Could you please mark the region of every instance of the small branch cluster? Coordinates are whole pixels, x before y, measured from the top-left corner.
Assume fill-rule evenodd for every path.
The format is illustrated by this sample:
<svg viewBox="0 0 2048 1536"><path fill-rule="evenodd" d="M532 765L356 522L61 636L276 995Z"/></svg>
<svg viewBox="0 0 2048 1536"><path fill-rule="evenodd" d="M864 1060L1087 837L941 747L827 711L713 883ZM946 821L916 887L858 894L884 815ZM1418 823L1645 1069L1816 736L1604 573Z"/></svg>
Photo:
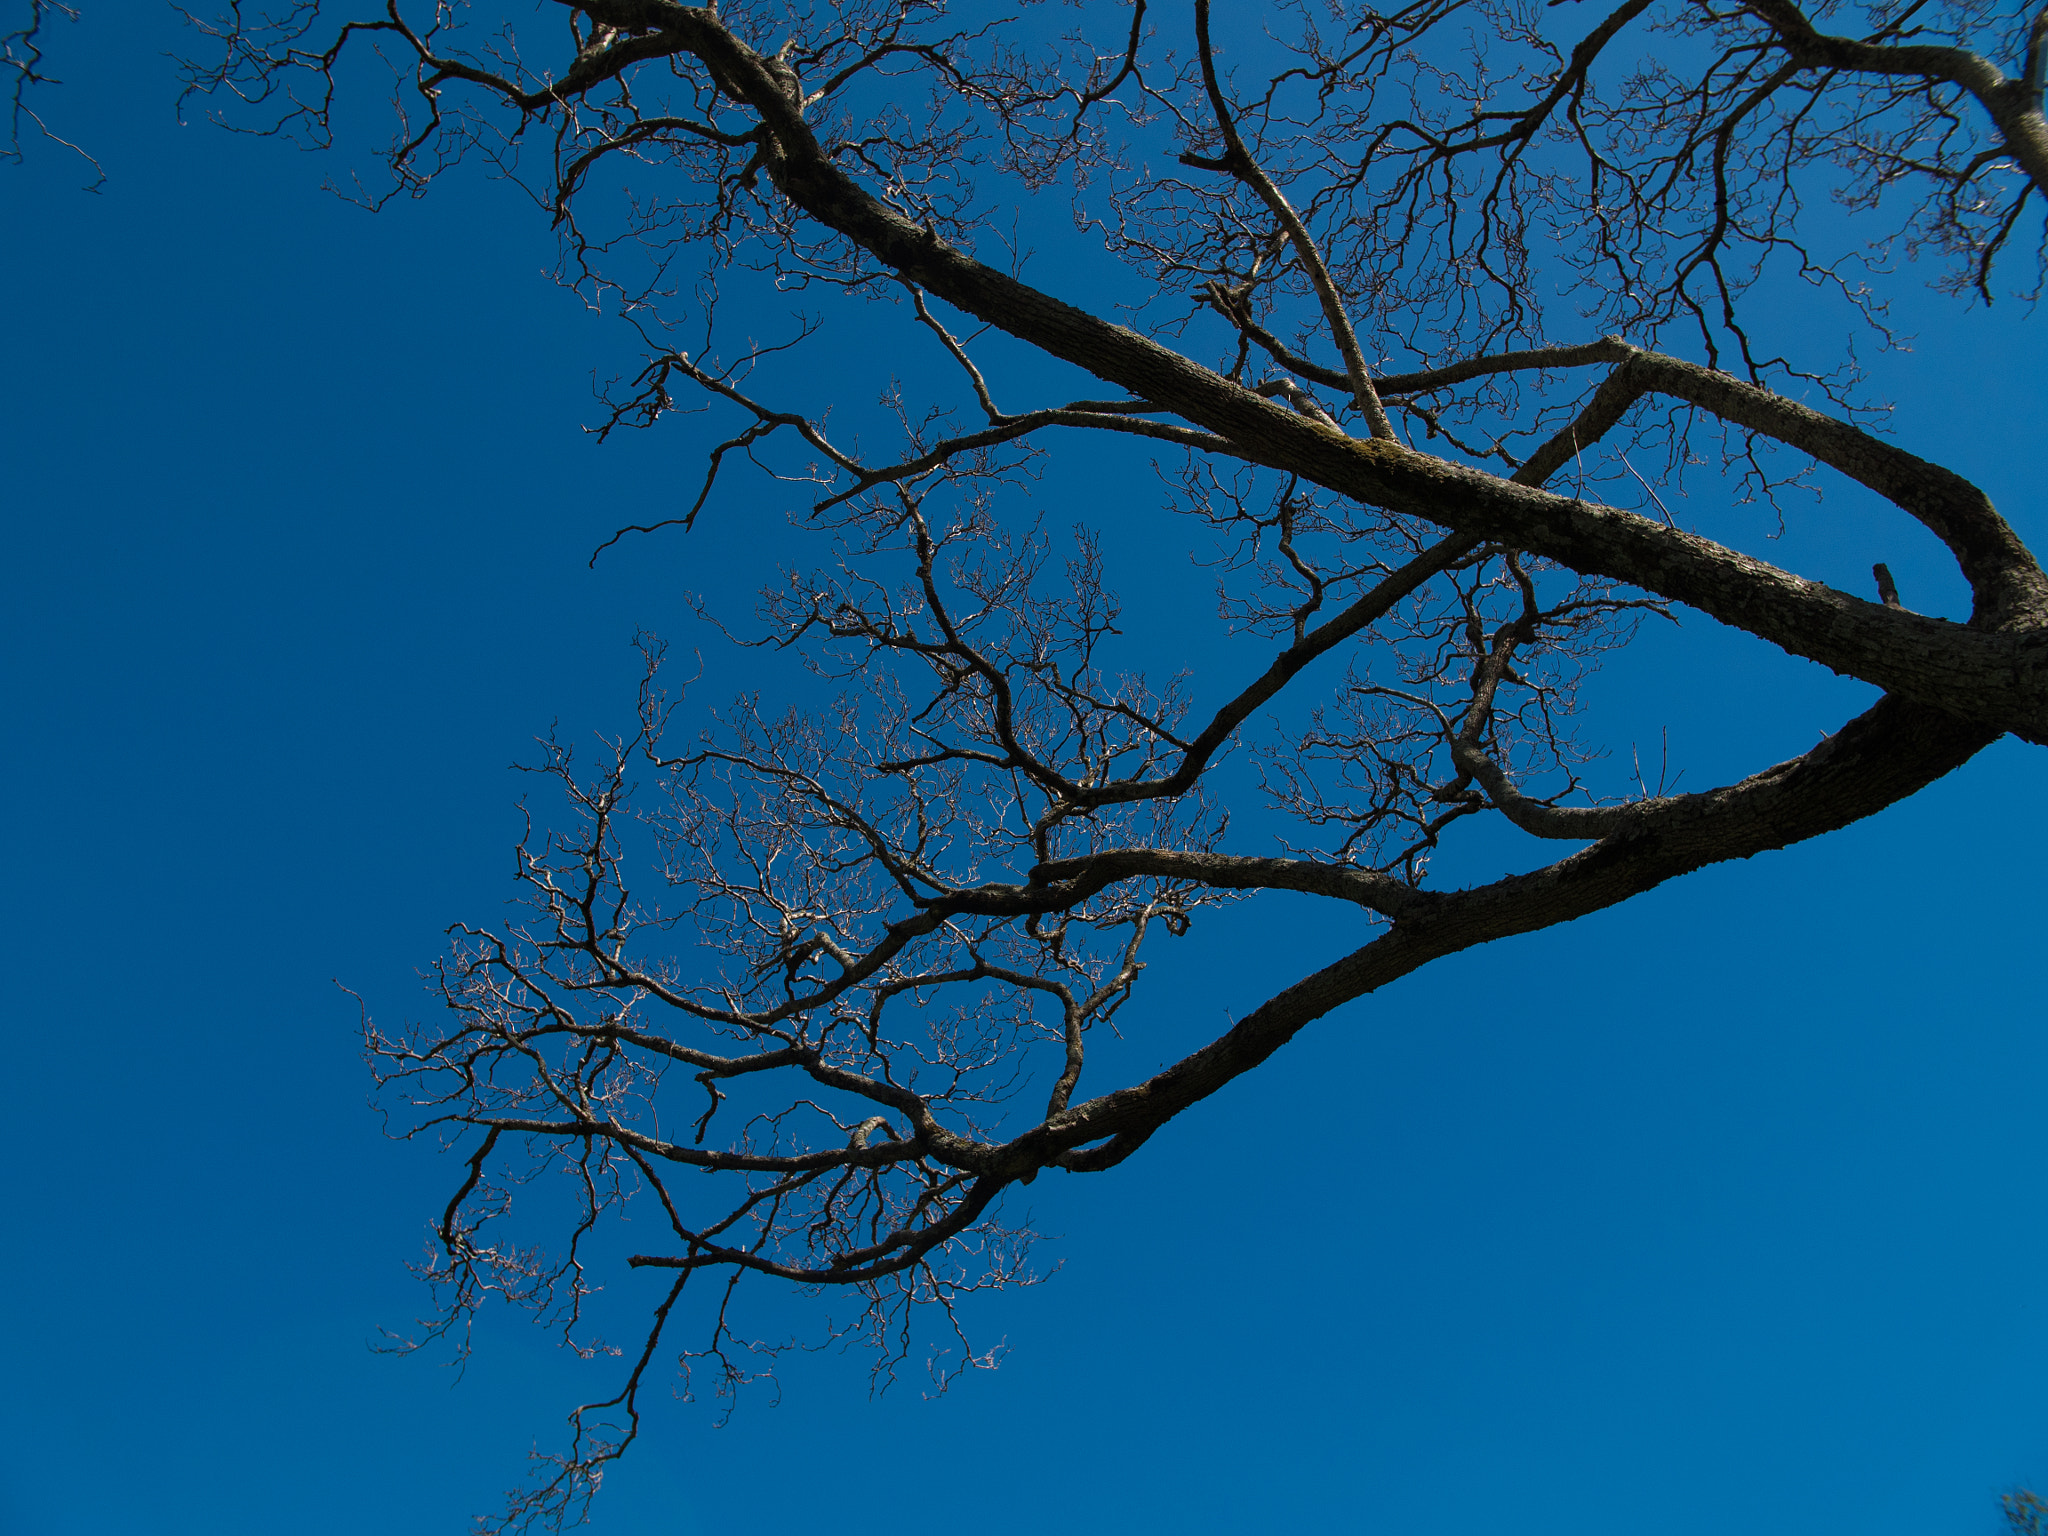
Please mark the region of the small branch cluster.
<svg viewBox="0 0 2048 1536"><path fill-rule="evenodd" d="M25 157L24 134L26 129L77 156L93 169L86 191L97 191L106 178L98 161L84 149L54 132L30 102L31 91L62 83L44 71L48 27L54 20L77 21L79 11L59 0L15 0L14 10L27 12L17 25L0 33L0 77L4 77L7 126L4 140L0 140L0 160L18 163Z"/></svg>

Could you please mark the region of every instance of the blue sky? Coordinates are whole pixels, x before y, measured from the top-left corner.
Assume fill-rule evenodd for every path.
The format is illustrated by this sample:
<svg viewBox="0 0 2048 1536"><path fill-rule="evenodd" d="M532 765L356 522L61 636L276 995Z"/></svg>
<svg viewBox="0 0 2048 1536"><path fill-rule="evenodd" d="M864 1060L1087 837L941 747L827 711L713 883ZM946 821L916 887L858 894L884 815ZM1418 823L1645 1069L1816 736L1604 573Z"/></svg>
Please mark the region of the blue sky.
<svg viewBox="0 0 2048 1536"><path fill-rule="evenodd" d="M371 218L320 193L321 162L172 118L171 25L151 7L101 6L57 36L53 120L107 165L99 196L57 148L0 172L9 327L0 411L7 558L0 566L7 787L5 1330L0 1362L0 1533L441 1533L492 1506L592 1379L518 1319L487 1318L467 1375L369 1349L423 1307L405 1270L446 1192L446 1165L380 1136L341 979L388 1017L426 1006L415 979L452 919L489 917L506 897L530 736L617 726L630 708L635 627L686 635L682 591L753 587L774 540L764 509L739 505L586 570L585 556L618 523L671 512L696 472L689 427L594 445L590 380L624 365L628 338L547 281L547 235L505 190L473 181ZM1059 1273L979 1314L1007 1361L931 1401L911 1382L876 1401L857 1358L811 1357L719 1429L702 1409L663 1405L597 1510L601 1533L938 1520L983 1530L1345 1530L1408 1536L1993 1532L1999 1491L2048 1476L2048 1157L2038 936L2047 864L2036 752L2004 742L1914 801L1828 840L1704 873L1595 919L1456 958L1335 1016L1104 1179L1041 1179L1029 1193ZM1977 478L2039 548L2040 319L2011 306L1965 314L1905 287L1916 351L1874 364L1903 443ZM1858 706L1858 691L1694 619L1610 668L1603 701L1707 782L1785 755ZM1355 940L1319 908L1282 897L1202 941L1141 1003L1162 1033L1198 1029ZM1902 530L1834 504L1800 519L1771 553L1843 584L1888 557L1912 596L1917 554Z"/></svg>

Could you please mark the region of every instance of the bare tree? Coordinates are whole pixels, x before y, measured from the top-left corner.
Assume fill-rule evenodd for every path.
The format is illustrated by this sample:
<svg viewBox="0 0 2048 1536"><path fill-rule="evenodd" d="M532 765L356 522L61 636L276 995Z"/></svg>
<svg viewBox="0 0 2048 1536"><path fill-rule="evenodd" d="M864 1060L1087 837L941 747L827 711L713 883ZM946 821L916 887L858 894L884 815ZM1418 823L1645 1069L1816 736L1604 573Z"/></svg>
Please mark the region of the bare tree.
<svg viewBox="0 0 2048 1536"><path fill-rule="evenodd" d="M427 1269L447 1332L494 1294L535 1309L575 1338L622 1201L658 1209L666 1239L623 1260L668 1282L611 1398L575 1410L569 1440L503 1517L514 1528L574 1517L638 1429L638 1396L667 1345L726 1391L760 1368L731 1312L742 1280L805 1287L888 1367L966 1292L1027 1277L1030 1233L1003 1219L1004 1196L1047 1170L1102 1173L1325 1014L1448 954L1603 909L1684 872L1824 834L1909 796L2005 733L2048 742L2048 578L1976 487L1874 433L1840 344L1762 334L1751 296L1797 284L1882 342L1886 262L1912 256L1965 303L2040 282L2048 17L1970 0L1622 0L1415 0L1386 11L1313 0L1212 17L1208 3L1080 8L1067 35L1019 7L882 0L693 9L664 0L571 0L523 34L485 2L300 3L202 17L189 84L239 125L324 146L382 69L397 123L375 176L348 185L372 205L477 159L526 188L561 237L563 279L639 326L646 366L609 401L606 432L704 402L733 421L691 503L638 532L698 517L741 460L801 497L796 517L830 552L765 591L750 636L809 658L820 692L679 716L650 663L637 726L591 772L552 742L542 762L577 814L521 845L522 923L456 929L435 1022L368 1034L377 1077L410 1132L453 1145L462 1165ZM1883 697L1802 755L1700 793L1619 782L1575 710L1586 667L1678 604L1878 688ZM1084 432L1158 465L1164 502L1218 550L1220 603L1244 657L1235 676L1148 678L1089 530L1062 556L1031 513L1030 479ZM1322 895L1371 928L1369 940L1253 1006L1201 1048L1139 1081L1093 1081L1088 1050L1174 936L1271 890ZM1915 613L1881 565L1868 601L1676 525L1688 474L1716 508L1816 477L1874 491L1945 545L1973 596L1966 621ZM1556 860L1461 890L1431 884L1431 854L1488 822L1561 845ZM1101 270L1084 283L1031 280L1022 242L1072 219ZM770 342L744 340L792 290L817 308Z"/></svg>

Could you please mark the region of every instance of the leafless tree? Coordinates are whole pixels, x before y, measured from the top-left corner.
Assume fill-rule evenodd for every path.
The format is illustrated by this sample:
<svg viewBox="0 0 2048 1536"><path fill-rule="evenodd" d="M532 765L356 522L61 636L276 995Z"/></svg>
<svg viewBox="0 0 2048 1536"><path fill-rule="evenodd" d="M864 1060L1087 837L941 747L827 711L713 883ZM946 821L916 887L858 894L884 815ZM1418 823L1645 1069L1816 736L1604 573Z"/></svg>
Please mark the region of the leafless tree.
<svg viewBox="0 0 2048 1536"><path fill-rule="evenodd" d="M1063 11L915 0L564 1L524 32L485 0L284 1L199 16L189 85L236 125L325 146L384 78L397 128L350 194L375 205L478 159L527 190L560 236L563 280L640 328L646 366L611 397L603 429L650 425L686 401L732 419L693 500L624 534L732 512L742 459L830 552L722 623L809 659L817 692L679 715L650 661L637 727L590 769L552 742L543 757L576 816L522 843L523 922L455 930L434 1021L368 1037L377 1076L407 1131L451 1145L462 1166L427 1267L445 1333L495 1294L549 1317L574 1340L624 1200L661 1212L667 1236L622 1262L667 1279L649 1327L504 1519L513 1528L574 1518L639 1427L639 1394L670 1349L726 1391L762 1368L732 1310L741 1281L802 1287L888 1368L966 1292L1028 1277L1029 1241L1004 1200L1044 1171L1102 1173L1325 1014L1448 954L1603 909L1682 873L1836 830L1914 793L2004 733L2048 742L2048 579L1979 489L1874 432L1840 343L1765 334L1755 296L1799 285L1883 344L1886 274L1909 257L1966 303L2039 286L2048 18L1985 0L1409 0L1383 12L1346 0L1232 9L1132 2ZM1699 793L1611 782L1576 707L1585 668L1678 604L1878 688L1883 697L1802 755ZM1163 502L1216 551L1222 608L1243 655L1233 675L1147 677L1130 634L1091 531L1061 554L1032 514L1031 478L1087 433L1158 465ZM1087 1052L1173 938L1271 890L1322 895L1370 929L1367 941L1260 1002L1202 1047L1139 1081L1093 1081ZM1913 612L1883 566L1867 601L1677 525L1687 475L1717 509L1812 477L1874 491L1944 544L1973 595L1966 621ZM1460 890L1431 884L1433 851L1489 821L1559 845L1555 861ZM1031 268L1034 230L1101 262L1084 280ZM748 341L790 292L815 309L767 342Z"/></svg>

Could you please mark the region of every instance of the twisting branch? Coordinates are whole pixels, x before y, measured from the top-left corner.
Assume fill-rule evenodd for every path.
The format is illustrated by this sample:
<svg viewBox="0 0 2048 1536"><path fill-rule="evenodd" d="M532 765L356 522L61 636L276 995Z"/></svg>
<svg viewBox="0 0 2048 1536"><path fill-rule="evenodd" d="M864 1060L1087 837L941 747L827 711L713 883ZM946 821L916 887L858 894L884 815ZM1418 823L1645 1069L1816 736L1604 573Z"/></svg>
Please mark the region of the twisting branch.
<svg viewBox="0 0 2048 1536"><path fill-rule="evenodd" d="M46 29L54 19L77 21L78 9L59 0L14 0L25 7L28 15L18 26L0 33L0 73L5 75L7 129L4 141L0 141L0 160L19 163L24 159L23 126L33 127L37 135L80 157L94 173L85 190L98 191L107 180L99 161L79 145L56 134L28 102L31 90L62 83L44 71Z"/></svg>

